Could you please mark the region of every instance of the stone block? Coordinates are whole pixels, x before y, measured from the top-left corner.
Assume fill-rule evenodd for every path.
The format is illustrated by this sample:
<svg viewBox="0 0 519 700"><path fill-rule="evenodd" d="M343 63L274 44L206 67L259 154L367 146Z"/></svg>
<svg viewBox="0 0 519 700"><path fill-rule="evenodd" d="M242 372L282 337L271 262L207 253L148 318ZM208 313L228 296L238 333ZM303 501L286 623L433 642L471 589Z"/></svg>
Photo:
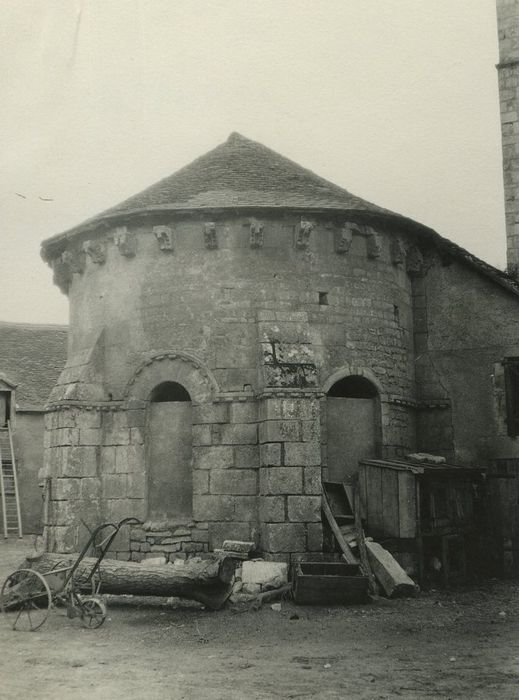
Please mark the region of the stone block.
<svg viewBox="0 0 519 700"><path fill-rule="evenodd" d="M102 429L102 440L104 445L125 445L130 444L130 429L127 424L126 416L124 412L109 412L104 414Z"/></svg>
<svg viewBox="0 0 519 700"><path fill-rule="evenodd" d="M304 480L304 493L308 495L320 495L322 490L322 481L321 476L322 470L320 466L309 466L303 468Z"/></svg>
<svg viewBox="0 0 519 700"><path fill-rule="evenodd" d="M234 497L234 519L238 521L256 521L258 514L258 499L256 495L252 496L239 496Z"/></svg>
<svg viewBox="0 0 519 700"><path fill-rule="evenodd" d="M242 583L241 587L241 591L244 593L251 595L256 595L260 593L261 589L261 585L256 583Z"/></svg>
<svg viewBox="0 0 519 700"><path fill-rule="evenodd" d="M94 476L98 473L99 447L89 446L75 446L63 453L63 463L61 466L61 476L81 477Z"/></svg>
<svg viewBox="0 0 519 700"><path fill-rule="evenodd" d="M146 508L144 500L145 499L116 498L118 499L109 499L105 500L105 505L107 521L112 522L118 522L128 517L135 517L140 520L144 520Z"/></svg>
<svg viewBox="0 0 519 700"><path fill-rule="evenodd" d="M305 442L315 442L319 443L321 440L321 430L320 423L316 420L304 420L301 422L302 436L302 440Z"/></svg>
<svg viewBox="0 0 519 700"><path fill-rule="evenodd" d="M288 496L287 500L288 510L288 519L292 522L321 522L321 496L304 496Z"/></svg>
<svg viewBox="0 0 519 700"><path fill-rule="evenodd" d="M318 400L314 399L303 399L283 399L281 402L281 416L285 419L295 419L308 420L315 419L319 415Z"/></svg>
<svg viewBox="0 0 519 700"><path fill-rule="evenodd" d="M278 399L264 399L259 406L259 421L274 420L278 420L282 418L282 400Z"/></svg>
<svg viewBox="0 0 519 700"><path fill-rule="evenodd" d="M261 531L262 533L262 548L267 551L273 553L279 552L286 553L304 551L306 548L305 526L301 523L267 523L262 525Z"/></svg>
<svg viewBox="0 0 519 700"><path fill-rule="evenodd" d="M300 420L270 420L264 422L259 425L259 443L278 442L299 442L301 438Z"/></svg>
<svg viewBox="0 0 519 700"><path fill-rule="evenodd" d="M286 584L288 580L288 567L286 563L280 562L254 561L244 561L242 567L242 581L244 585L249 584L256 584L260 586L264 586L274 580L279 580L282 584Z"/></svg>
<svg viewBox="0 0 519 700"><path fill-rule="evenodd" d="M306 466L319 465L321 458L321 451L320 444L315 442L289 442L284 445L284 464L287 466Z"/></svg>
<svg viewBox="0 0 519 700"><path fill-rule="evenodd" d="M285 511L285 496L263 496L259 498L259 520L264 523L269 522L283 522L286 520Z"/></svg>
<svg viewBox="0 0 519 700"><path fill-rule="evenodd" d="M77 478L53 478L51 486L51 498L56 501L61 500L74 500L80 498L81 492L81 479Z"/></svg>
<svg viewBox="0 0 519 700"><path fill-rule="evenodd" d="M232 497L227 495L195 495L193 497L193 516L195 520L224 521L229 521L233 519L234 513L234 502Z"/></svg>
<svg viewBox="0 0 519 700"><path fill-rule="evenodd" d="M130 430L130 443L133 445L143 445L145 441L144 436L144 430L139 427L132 427Z"/></svg>
<svg viewBox="0 0 519 700"><path fill-rule="evenodd" d="M146 495L146 474L143 472L133 472L126 475L127 477L127 492L128 496L134 499L137 498L144 498Z"/></svg>
<svg viewBox="0 0 519 700"><path fill-rule="evenodd" d="M192 432L193 446L208 445L212 445L212 440L211 425L207 424L208 425L193 425Z"/></svg>
<svg viewBox="0 0 519 700"><path fill-rule="evenodd" d="M130 537L132 541L141 542L146 541L146 534L142 529L138 528L132 528L130 532Z"/></svg>
<svg viewBox="0 0 519 700"><path fill-rule="evenodd" d="M200 446L193 449L193 470L225 469L234 465L234 448L231 446Z"/></svg>
<svg viewBox="0 0 519 700"><path fill-rule="evenodd" d="M257 492L257 470L235 469L227 469L225 470L215 470L211 471L210 484L210 490L212 494L249 495L255 495Z"/></svg>
<svg viewBox="0 0 519 700"><path fill-rule="evenodd" d="M255 402L247 401L239 402L231 403L229 419L231 423L257 423L257 406Z"/></svg>
<svg viewBox="0 0 519 700"><path fill-rule="evenodd" d="M321 552L323 547L323 530L322 523L313 523L309 522L307 525L307 548L309 552Z"/></svg>
<svg viewBox="0 0 519 700"><path fill-rule="evenodd" d="M76 428L60 428L52 432L51 437L51 445L56 446L74 446L79 444L79 430Z"/></svg>
<svg viewBox="0 0 519 700"><path fill-rule="evenodd" d="M206 404L201 404L193 407L192 420L193 418L193 424L204 424L227 423L229 419L229 405L226 403L208 403Z"/></svg>
<svg viewBox="0 0 519 700"><path fill-rule="evenodd" d="M144 463L145 459L144 454L144 446L140 445L124 445L115 447L115 471L118 473L143 472L144 468Z"/></svg>
<svg viewBox="0 0 519 700"><path fill-rule="evenodd" d="M221 429L220 438L221 444L234 445L238 445L257 444L258 440L257 433L257 425L254 423L238 423L234 424L222 424Z"/></svg>
<svg viewBox="0 0 519 700"><path fill-rule="evenodd" d="M135 409L131 410L127 410L126 413L127 426L130 428L142 428L145 426L146 416L146 411L143 409Z"/></svg>
<svg viewBox="0 0 519 700"><path fill-rule="evenodd" d="M193 494L205 494L209 493L209 470L195 470L192 472L193 484Z"/></svg>
<svg viewBox="0 0 519 700"><path fill-rule="evenodd" d="M101 455L100 457L101 473L116 473L116 448L113 446L102 446L100 449Z"/></svg>
<svg viewBox="0 0 519 700"><path fill-rule="evenodd" d="M259 467L259 449L258 445L241 445L234 447L234 465L238 468L255 468Z"/></svg>
<svg viewBox="0 0 519 700"><path fill-rule="evenodd" d="M282 456L281 443L265 443L260 445L260 462L262 466L280 466L282 463Z"/></svg>
<svg viewBox="0 0 519 700"><path fill-rule="evenodd" d="M195 542L204 543L204 544L209 542L209 534L208 530L197 529L193 529L191 532L192 541Z"/></svg>
<svg viewBox="0 0 519 700"><path fill-rule="evenodd" d="M80 479L81 494L81 498L85 501L89 501L96 500L100 497L101 491L101 478L97 477L86 477Z"/></svg>
<svg viewBox="0 0 519 700"><path fill-rule="evenodd" d="M260 494L265 495L292 494L301 494L303 491L303 475L301 467L270 467L270 468L260 468Z"/></svg>
<svg viewBox="0 0 519 700"><path fill-rule="evenodd" d="M114 499L125 498L129 496L127 488L127 478L126 474L106 474L101 477L103 499Z"/></svg>
<svg viewBox="0 0 519 700"><path fill-rule="evenodd" d="M79 445L99 445L101 442L101 430L98 428L81 428L79 432Z"/></svg>
<svg viewBox="0 0 519 700"><path fill-rule="evenodd" d="M130 557L131 561L137 562L141 562L145 560L145 556L146 555L141 552L136 551L132 551Z"/></svg>
<svg viewBox="0 0 519 700"><path fill-rule="evenodd" d="M81 501L51 501L51 521L54 525L61 526L73 524L79 517L81 510Z"/></svg>

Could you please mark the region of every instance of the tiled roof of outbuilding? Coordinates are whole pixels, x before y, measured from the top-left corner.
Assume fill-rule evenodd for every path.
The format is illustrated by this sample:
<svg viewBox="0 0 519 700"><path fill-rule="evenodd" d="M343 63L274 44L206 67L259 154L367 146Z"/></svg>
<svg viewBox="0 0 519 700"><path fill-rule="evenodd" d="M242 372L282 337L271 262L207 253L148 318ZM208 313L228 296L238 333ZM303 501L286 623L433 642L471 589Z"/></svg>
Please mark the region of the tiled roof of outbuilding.
<svg viewBox="0 0 519 700"><path fill-rule="evenodd" d="M57 325L46 325L0 322L0 378L6 379L16 385L16 405L21 410L42 409L66 362L67 346L67 326Z"/></svg>

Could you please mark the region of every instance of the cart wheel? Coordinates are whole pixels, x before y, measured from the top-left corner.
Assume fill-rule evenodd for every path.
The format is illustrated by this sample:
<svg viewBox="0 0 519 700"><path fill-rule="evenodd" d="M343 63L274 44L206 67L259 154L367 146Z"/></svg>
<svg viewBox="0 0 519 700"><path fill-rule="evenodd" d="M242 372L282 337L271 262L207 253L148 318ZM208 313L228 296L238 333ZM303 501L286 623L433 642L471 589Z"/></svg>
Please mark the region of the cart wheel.
<svg viewBox="0 0 519 700"><path fill-rule="evenodd" d="M107 613L106 605L101 599L94 597L83 598L81 605L81 620L84 627L91 629L95 629L101 626L105 621Z"/></svg>
<svg viewBox="0 0 519 700"><path fill-rule="evenodd" d="M39 573L30 569L19 569L8 576L4 582L0 594L0 607L5 618L13 630L26 631L35 631L46 621L51 607L51 594L50 589L44 577Z"/></svg>

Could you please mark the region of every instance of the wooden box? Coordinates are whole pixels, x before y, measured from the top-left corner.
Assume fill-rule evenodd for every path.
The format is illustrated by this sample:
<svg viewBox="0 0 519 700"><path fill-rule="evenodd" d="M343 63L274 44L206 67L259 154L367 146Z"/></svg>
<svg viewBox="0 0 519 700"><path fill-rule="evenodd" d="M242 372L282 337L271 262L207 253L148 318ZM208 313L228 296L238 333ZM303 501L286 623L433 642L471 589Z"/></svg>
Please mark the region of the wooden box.
<svg viewBox="0 0 519 700"><path fill-rule="evenodd" d="M366 602L368 598L368 578L360 574L359 565L351 565L343 563L327 562L301 562L296 566L294 578L294 599L297 604L306 605L340 605L350 603Z"/></svg>

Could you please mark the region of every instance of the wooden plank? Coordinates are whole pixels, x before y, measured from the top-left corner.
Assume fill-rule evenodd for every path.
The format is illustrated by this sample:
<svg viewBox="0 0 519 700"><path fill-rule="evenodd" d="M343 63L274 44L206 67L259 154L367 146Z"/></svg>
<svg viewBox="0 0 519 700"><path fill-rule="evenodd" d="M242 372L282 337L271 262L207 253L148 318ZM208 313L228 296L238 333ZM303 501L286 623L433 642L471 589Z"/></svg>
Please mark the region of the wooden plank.
<svg viewBox="0 0 519 700"><path fill-rule="evenodd" d="M381 496L382 500L381 519L381 530L384 536L398 537L399 529L399 519L398 510L399 506L398 493L398 473L393 470L387 469L381 469Z"/></svg>
<svg viewBox="0 0 519 700"><path fill-rule="evenodd" d="M358 561L343 536L331 511L327 498L326 493L323 488L322 493L322 509L333 533L343 553L343 556L346 562L350 564L357 564Z"/></svg>
<svg viewBox="0 0 519 700"><path fill-rule="evenodd" d="M414 483L414 474L403 472L398 472L398 488L399 510L399 532L397 537L402 538L412 538L416 536L417 528L416 491Z"/></svg>
<svg viewBox="0 0 519 700"><path fill-rule="evenodd" d="M412 595L416 594L418 588L414 582L406 573L390 553L379 544L375 542L366 541L366 547L370 564L377 579L388 597Z"/></svg>
<svg viewBox="0 0 519 700"><path fill-rule="evenodd" d="M367 478L367 490L368 512L368 533L375 534L380 532L382 504L381 495L381 489L380 468L371 466L367 470L366 474Z"/></svg>
<svg viewBox="0 0 519 700"><path fill-rule="evenodd" d="M358 473L352 476L353 504L355 519L355 529L357 537L357 541L363 573L367 576L368 580L369 590L372 595L377 595L378 591L374 576L369 562L361 519L360 496L360 487Z"/></svg>

